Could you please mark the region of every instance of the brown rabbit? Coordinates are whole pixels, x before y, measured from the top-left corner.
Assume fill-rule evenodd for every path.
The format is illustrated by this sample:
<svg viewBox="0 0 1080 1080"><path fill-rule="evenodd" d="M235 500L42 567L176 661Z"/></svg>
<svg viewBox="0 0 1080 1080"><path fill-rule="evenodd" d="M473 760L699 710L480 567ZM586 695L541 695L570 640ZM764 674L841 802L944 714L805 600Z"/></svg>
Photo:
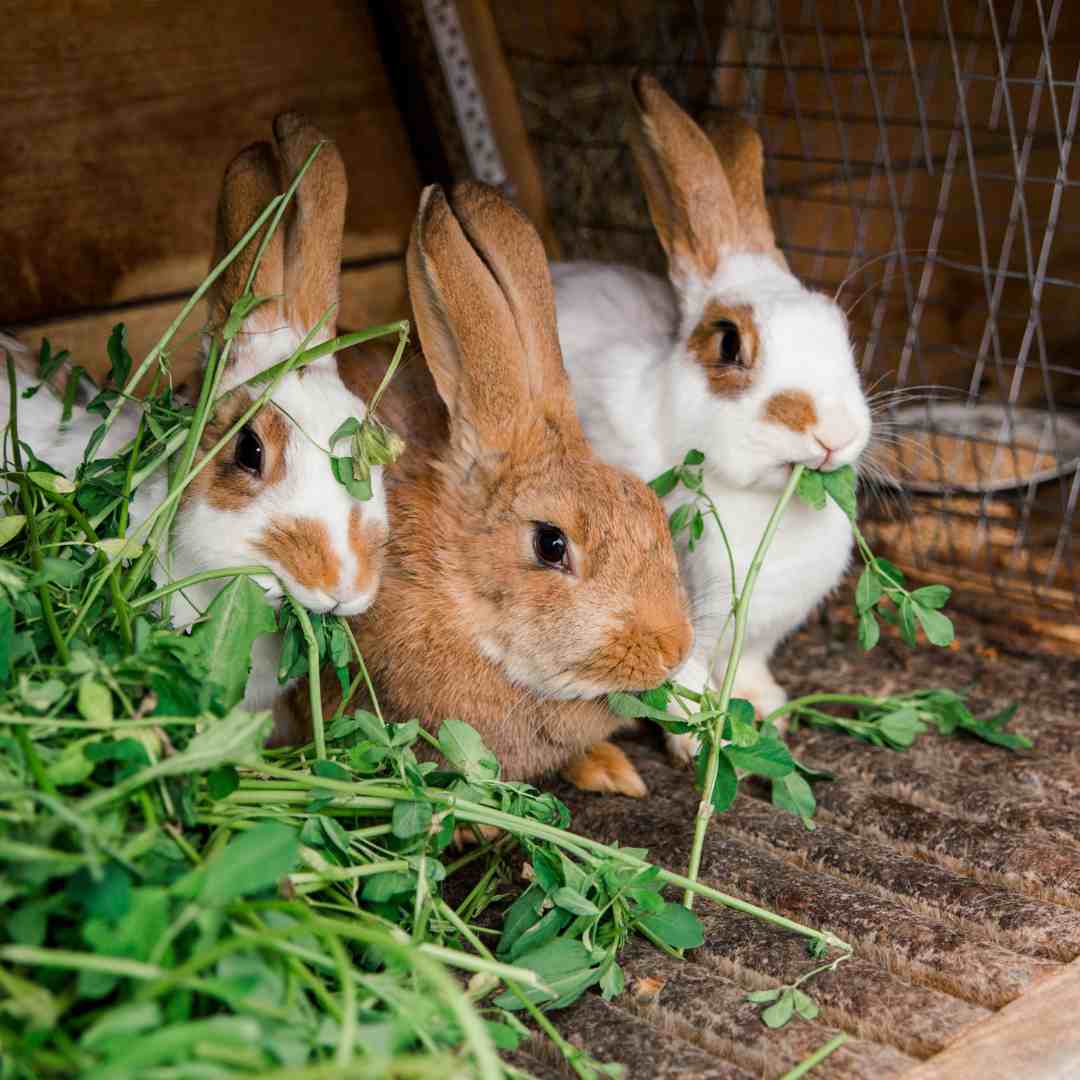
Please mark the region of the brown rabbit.
<svg viewBox="0 0 1080 1080"><path fill-rule="evenodd" d="M660 503L643 482L596 459L578 424L559 350L550 277L541 243L527 220L494 190L466 182L445 193L437 186L424 191L408 254L409 288L431 383L417 356L392 388L385 411L410 437L410 448L388 478L391 527L383 587L369 613L356 621L359 642L385 709L398 718L417 717L432 731L446 718L460 718L475 727L499 758L505 778L526 779L560 768L582 788L642 796L646 787L624 754L605 740L624 723L605 706L607 692L651 688L673 673L688 655L693 636L667 525ZM377 350L338 355L342 379L359 395L369 394L384 365Z"/></svg>

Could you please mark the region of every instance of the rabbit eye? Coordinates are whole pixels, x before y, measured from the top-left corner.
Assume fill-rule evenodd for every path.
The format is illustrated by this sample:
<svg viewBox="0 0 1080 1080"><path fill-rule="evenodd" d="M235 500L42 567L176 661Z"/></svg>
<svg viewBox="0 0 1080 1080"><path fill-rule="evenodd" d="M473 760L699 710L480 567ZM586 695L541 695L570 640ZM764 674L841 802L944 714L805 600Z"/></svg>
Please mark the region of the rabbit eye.
<svg viewBox="0 0 1080 1080"><path fill-rule="evenodd" d="M262 473L264 452L262 442L259 437L249 426L245 426L240 432L237 438L235 457L236 464L257 477Z"/></svg>
<svg viewBox="0 0 1080 1080"><path fill-rule="evenodd" d="M541 522L535 524L534 537L534 549L537 557L541 563L560 569L569 570L569 546L566 536L560 529L553 525Z"/></svg>
<svg viewBox="0 0 1080 1080"><path fill-rule="evenodd" d="M738 327L732 322L728 320L720 320L713 325L720 337L720 362L729 365L738 365L742 364L741 349L741 337Z"/></svg>

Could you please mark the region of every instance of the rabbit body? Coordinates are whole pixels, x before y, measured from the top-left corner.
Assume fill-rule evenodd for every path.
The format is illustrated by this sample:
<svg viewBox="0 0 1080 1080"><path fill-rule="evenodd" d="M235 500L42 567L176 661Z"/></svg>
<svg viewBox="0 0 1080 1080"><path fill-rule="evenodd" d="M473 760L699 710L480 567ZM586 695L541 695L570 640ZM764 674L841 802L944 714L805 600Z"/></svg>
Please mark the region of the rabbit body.
<svg viewBox="0 0 1080 1080"><path fill-rule="evenodd" d="M194 479L183 493L170 536L168 572L158 559L152 573L158 586L205 571L252 564L265 564L273 575L254 577L276 607L285 589L310 611L355 615L367 609L379 586L388 521L382 466L372 469L372 498L359 502L333 476L328 454L331 436L345 420L366 416L365 402L344 386L332 355L289 373L279 382L269 403L256 412ZM325 312L337 304L346 189L344 167L336 148L296 114L284 114L275 121L276 151L264 142L243 150L226 170L218 213L217 260L236 243L320 141L323 145L296 191L294 208L269 242L251 284L255 295L268 298L244 319L222 371L217 398L196 455L197 466L262 393L263 387L246 380L292 355ZM101 418L77 406L68 424L62 424L62 403L50 385L19 403L20 438L44 461L72 477ZM256 638L244 704L249 709L275 708L274 742L290 741L304 734L285 704L276 675L282 642L277 634ZM205 362L214 332L222 328L236 300L245 293L258 238L236 257L209 292L210 319L202 353ZM225 581L202 582L173 594L172 619L181 628L198 620ZM167 494L165 467L141 483L130 504L128 534L133 536ZM140 406L131 402L121 408L96 457L115 455L135 437L141 414ZM20 391L35 383L23 354L17 379ZM331 317L308 343L315 344L333 337L335 323ZM0 415L8 415L8 386L0 382Z"/></svg>
<svg viewBox="0 0 1080 1080"><path fill-rule="evenodd" d="M385 399L388 416L411 415L416 430L408 430L409 448L388 479L391 526L384 584L371 610L356 622L359 641L384 709L400 718L417 717L433 732L449 717L472 724L499 758L505 778L530 779L560 767L581 787L643 796L645 787L622 751L603 741L626 722L608 711L604 694L653 687L684 661L693 637L663 510L652 492L628 472L600 462L581 434L559 355L550 282L538 236L515 209L482 184L460 184L448 195L430 187L423 197L408 259L410 292L423 349ZM379 370L369 351L340 357L344 379L362 394Z"/></svg>
<svg viewBox="0 0 1080 1080"><path fill-rule="evenodd" d="M584 262L553 265L560 341L583 427L598 454L648 480L681 463L690 449L704 451L704 488L715 502L732 548L735 576L740 589L765 528L794 463L828 470L855 463L870 437L870 417L855 365L844 314L832 299L808 289L792 275L776 246L763 197L761 144L754 131L737 124L709 139L652 79L643 76L634 84L639 113L632 144L655 226L669 257L669 281L631 268ZM831 500L819 511L795 499L788 506L758 579L733 694L751 701L762 716L781 706L787 697L768 669L774 648L839 582L850 560L853 541L849 520ZM720 531L710 520L693 553L680 544L680 566L693 601L697 636L694 652L678 679L696 690L723 674L733 631L731 567ZM685 736L668 736L669 748L678 759L690 757L696 745ZM669 512L692 496L678 488L665 499Z"/></svg>

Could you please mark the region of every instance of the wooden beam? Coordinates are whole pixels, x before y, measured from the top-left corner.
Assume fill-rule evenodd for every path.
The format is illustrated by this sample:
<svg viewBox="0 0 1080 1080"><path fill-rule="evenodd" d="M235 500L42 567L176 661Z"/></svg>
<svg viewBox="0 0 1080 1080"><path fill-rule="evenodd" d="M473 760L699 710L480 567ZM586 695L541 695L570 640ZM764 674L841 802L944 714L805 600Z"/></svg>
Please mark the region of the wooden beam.
<svg viewBox="0 0 1080 1080"><path fill-rule="evenodd" d="M1076 1022L1080 1007L1080 959L1038 983L1026 993L987 1019L966 1030L958 1039L939 1054L902 1074L902 1080L1071 1080L1080 1075L1080 1025Z"/></svg>

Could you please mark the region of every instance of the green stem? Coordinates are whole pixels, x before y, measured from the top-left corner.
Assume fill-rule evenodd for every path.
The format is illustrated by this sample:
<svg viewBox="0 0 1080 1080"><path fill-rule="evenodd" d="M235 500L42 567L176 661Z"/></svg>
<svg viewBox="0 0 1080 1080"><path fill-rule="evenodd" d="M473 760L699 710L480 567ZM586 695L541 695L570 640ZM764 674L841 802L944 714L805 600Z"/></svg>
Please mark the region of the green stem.
<svg viewBox="0 0 1080 1080"><path fill-rule="evenodd" d="M374 712L381 722L385 722L372 681L348 619L340 619L343 624L356 660L362 674Z"/></svg>
<svg viewBox="0 0 1080 1080"><path fill-rule="evenodd" d="M734 682L743 647L749 619L750 603L757 578L786 506L794 494L803 471L803 466L797 465L792 468L788 481L775 506L753 556L741 589L734 603L735 619L732 644L723 680L719 691L718 710L720 717L714 723L710 739L701 800L695 817L693 837L687 873L688 880L696 881L699 873L707 827L714 811L712 795L718 773L721 750L723 715L729 707ZM684 894L683 903L687 909L693 908L694 894L689 888Z"/></svg>
<svg viewBox="0 0 1080 1080"><path fill-rule="evenodd" d="M16 739L39 788L53 795L59 794L55 785L48 776L32 743L28 730L24 727L15 727Z"/></svg>
<svg viewBox="0 0 1080 1080"><path fill-rule="evenodd" d="M851 1038L845 1033L840 1033L831 1039L782 1076L781 1080L798 1080L819 1064Z"/></svg>
<svg viewBox="0 0 1080 1080"><path fill-rule="evenodd" d="M815 693L790 700L768 715L765 722L774 722L780 717L813 705L824 703L853 705L867 707L882 707L888 699L876 698L871 696L863 695L836 693Z"/></svg>
<svg viewBox="0 0 1080 1080"><path fill-rule="evenodd" d="M135 610L149 605L169 594L180 591L206 581L243 576L272 576L272 571L263 565L248 565L203 571L173 582L130 602L131 609Z"/></svg>
<svg viewBox="0 0 1080 1080"><path fill-rule="evenodd" d="M286 595L300 625L308 650L308 677L309 701L312 714L313 736L317 758L323 761L326 757L326 744L324 720L322 712L319 653L319 648L309 616L304 607L289 594Z"/></svg>
<svg viewBox="0 0 1080 1080"><path fill-rule="evenodd" d="M17 410L18 395L15 366L11 355L5 351L10 400L10 415L9 424L12 443L12 455L16 473L21 503L27 520L27 530L32 564L35 570L40 572L43 565L43 558L40 547L33 501L28 482L22 472L22 462L18 431ZM68 663L70 654L56 619L47 583L43 583L38 590L43 615L51 638L64 665Z"/></svg>

